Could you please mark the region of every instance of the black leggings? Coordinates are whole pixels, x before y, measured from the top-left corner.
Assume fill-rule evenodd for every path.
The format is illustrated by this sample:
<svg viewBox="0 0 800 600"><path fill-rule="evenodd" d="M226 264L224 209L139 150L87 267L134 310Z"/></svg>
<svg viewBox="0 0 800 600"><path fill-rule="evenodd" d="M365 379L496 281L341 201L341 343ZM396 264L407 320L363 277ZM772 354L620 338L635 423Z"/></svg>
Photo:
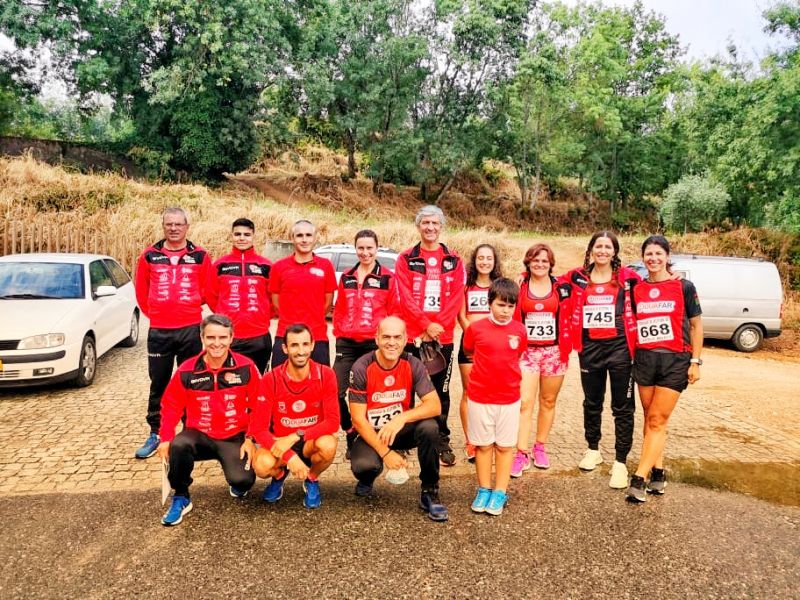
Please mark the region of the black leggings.
<svg viewBox="0 0 800 600"><path fill-rule="evenodd" d="M253 361L260 375L264 373L269 362L272 351L272 342L271 335L268 333L264 335L247 338L234 338L231 348L232 350L249 358Z"/></svg>
<svg viewBox="0 0 800 600"><path fill-rule="evenodd" d="M185 429L176 435L170 446L168 479L176 495L188 496L192 479L191 475L195 461L216 459L220 462L227 482L241 491L250 489L255 481L255 473L253 469L245 470L246 459L240 459L240 448L244 440L244 432L226 439L217 440L196 429Z"/></svg>
<svg viewBox="0 0 800 600"><path fill-rule="evenodd" d="M416 447L420 466L420 479L423 490L432 490L438 487L440 466L438 450L439 438L439 428L435 419L431 418L407 424L400 430L390 448L394 450L406 450ZM383 470L383 461L376 451L360 437L355 440L351 452L351 469L356 478L362 483L371 486Z"/></svg>
<svg viewBox="0 0 800 600"><path fill-rule="evenodd" d="M608 353L592 352L588 354L584 352L579 355L582 387L584 392L583 410L585 438L590 449L598 449L601 436L602 413L603 409L607 377L610 381L612 414L614 419L615 439L615 460L624 463L631 449L633 436L635 403L632 374L632 362L626 346L624 349Z"/></svg>
<svg viewBox="0 0 800 600"><path fill-rule="evenodd" d="M436 390L440 400L442 410L440 416L436 417L439 425L441 445L449 444L450 438L450 431L447 423L450 405L450 395L449 386L452 373L454 344L450 343L441 346L441 352L444 357L446 364L445 369L435 375L431 376L431 380ZM405 351L410 353L415 357L420 358L420 349L412 343L406 345Z"/></svg>
<svg viewBox="0 0 800 600"><path fill-rule="evenodd" d="M341 428L346 432L352 428L352 424L347 399L347 393L351 368L356 360L377 348L374 340L358 341L347 338L336 338L336 353L333 368L337 378Z"/></svg>
<svg viewBox="0 0 800 600"><path fill-rule="evenodd" d="M159 432L161 419L161 398L171 378L174 366L177 360L178 366L186 360L199 354L202 349L199 324L188 327L173 329L150 328L148 335L147 345L148 357L148 371L150 379L150 387L146 420L154 434Z"/></svg>

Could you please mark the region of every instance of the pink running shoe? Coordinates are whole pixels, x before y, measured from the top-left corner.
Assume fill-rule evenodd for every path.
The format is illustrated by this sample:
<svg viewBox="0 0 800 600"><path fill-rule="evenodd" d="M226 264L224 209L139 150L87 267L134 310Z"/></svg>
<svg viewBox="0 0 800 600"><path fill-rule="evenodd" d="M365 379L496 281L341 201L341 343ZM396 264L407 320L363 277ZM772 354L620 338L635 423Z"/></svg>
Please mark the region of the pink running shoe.
<svg viewBox="0 0 800 600"><path fill-rule="evenodd" d="M530 458L528 454L518 449L513 460L510 475L514 478L518 478L522 476L523 472L530 469Z"/></svg>
<svg viewBox="0 0 800 600"><path fill-rule="evenodd" d="M533 447L533 453L534 459L533 463L535 467L542 469L546 469L550 468L550 461L545 449L545 445L537 442Z"/></svg>

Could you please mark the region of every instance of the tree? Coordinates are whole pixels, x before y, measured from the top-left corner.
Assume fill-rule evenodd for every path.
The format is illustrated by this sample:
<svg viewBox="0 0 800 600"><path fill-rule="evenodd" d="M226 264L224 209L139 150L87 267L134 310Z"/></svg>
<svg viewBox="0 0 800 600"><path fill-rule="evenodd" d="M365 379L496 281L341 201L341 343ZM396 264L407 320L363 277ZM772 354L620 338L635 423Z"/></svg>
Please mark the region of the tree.
<svg viewBox="0 0 800 600"><path fill-rule="evenodd" d="M660 207L660 215L667 229L683 233L700 231L709 226L720 222L726 213L730 197L722 185L708 177L693 175L683 176L677 183L669 186L664 193L663 200Z"/></svg>
<svg viewBox="0 0 800 600"><path fill-rule="evenodd" d="M249 165L257 149L254 124L260 94L281 67L286 44L284 23L296 20L286 16L298 9L297 3L274 0L230 0L224 3L188 3L181 0L134 0L116 3L73 0L50 2L14 0L0 18L2 29L22 48L36 48L48 43L66 80L81 94L108 93L114 100L117 113L130 115L136 127L132 145L147 147L171 157L178 166L187 167L200 176L219 177L223 171L237 171Z"/></svg>

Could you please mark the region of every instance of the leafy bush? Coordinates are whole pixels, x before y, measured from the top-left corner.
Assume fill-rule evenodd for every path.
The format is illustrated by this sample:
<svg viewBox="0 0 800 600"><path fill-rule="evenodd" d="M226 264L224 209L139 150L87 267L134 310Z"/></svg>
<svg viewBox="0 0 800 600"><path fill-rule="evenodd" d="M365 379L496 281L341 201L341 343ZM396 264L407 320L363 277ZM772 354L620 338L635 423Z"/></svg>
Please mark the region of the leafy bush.
<svg viewBox="0 0 800 600"><path fill-rule="evenodd" d="M701 231L707 227L718 223L724 218L730 199L729 195L721 184L706 176L690 175L683 177L676 183L668 187L665 191L660 209L660 214L667 230L683 233Z"/></svg>

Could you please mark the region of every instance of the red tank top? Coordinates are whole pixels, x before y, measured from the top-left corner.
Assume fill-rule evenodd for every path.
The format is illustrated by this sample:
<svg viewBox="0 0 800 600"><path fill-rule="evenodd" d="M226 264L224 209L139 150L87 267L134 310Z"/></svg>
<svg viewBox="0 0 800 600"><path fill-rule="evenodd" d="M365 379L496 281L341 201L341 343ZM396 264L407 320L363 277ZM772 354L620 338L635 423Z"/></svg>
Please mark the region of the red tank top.
<svg viewBox="0 0 800 600"><path fill-rule="evenodd" d="M490 312L488 298L488 294L489 288L480 286L476 284L465 288L465 307L466 315L480 315L487 316Z"/></svg>
<svg viewBox="0 0 800 600"><path fill-rule="evenodd" d="M686 319L683 285L680 280L670 280L656 283L640 282L634 289L634 298L637 328L637 348L649 350L659 349L677 352L691 351L691 345L688 338L688 323Z"/></svg>
<svg viewBox="0 0 800 600"><path fill-rule="evenodd" d="M523 323L527 334L527 341L529 346L547 346L554 345L558 338L558 322L559 300L553 289L543 298L539 298L533 295L529 287L529 282L524 282L521 287L519 304Z"/></svg>
<svg viewBox="0 0 800 600"><path fill-rule="evenodd" d="M590 283L586 289L582 314L583 329L587 333L589 338L594 340L609 339L616 337L618 333L616 322L616 309L620 287L615 281L598 284Z"/></svg>

